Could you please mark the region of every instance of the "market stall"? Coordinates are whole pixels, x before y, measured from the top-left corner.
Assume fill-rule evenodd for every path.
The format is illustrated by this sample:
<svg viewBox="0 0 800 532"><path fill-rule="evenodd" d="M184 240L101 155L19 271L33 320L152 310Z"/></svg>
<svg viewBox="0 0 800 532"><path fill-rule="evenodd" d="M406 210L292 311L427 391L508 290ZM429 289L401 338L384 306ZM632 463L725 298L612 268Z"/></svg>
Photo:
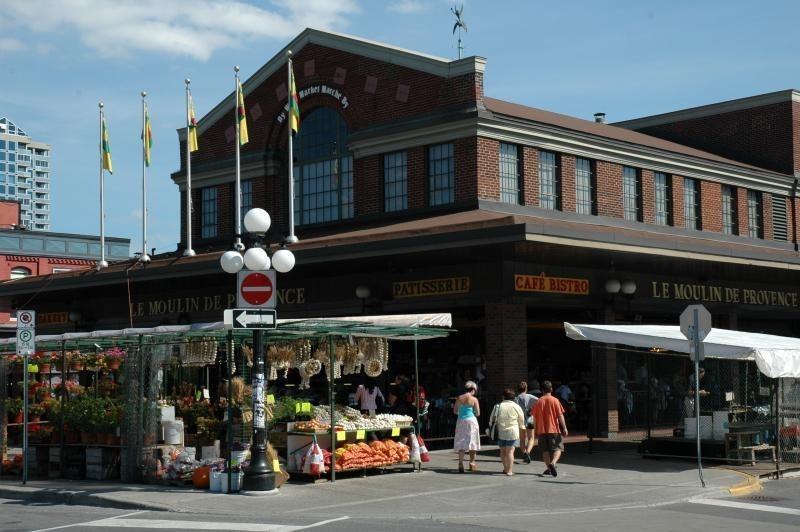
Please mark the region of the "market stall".
<svg viewBox="0 0 800 532"><path fill-rule="evenodd" d="M119 478L146 481L187 481L201 469L211 480L225 471L231 487L243 467L252 430L250 371L253 356L250 331L227 331L222 323L86 332L37 337L37 366L22 367L22 361L10 353L0 357L0 374L4 379L0 401L4 473L19 471L23 459L6 456L7 449L24 444L16 406L22 388L17 385L28 374L32 383L30 419L42 402L53 406L42 423L50 427L46 438L32 438L27 461L31 474L85 478ZM296 473L303 471L308 439L328 456L331 479L337 471L383 467L408 462L415 416L399 414L364 414L347 408L346 382L363 374L385 377L391 341L414 341L447 336L451 318L444 314L323 319L280 320L276 329L267 331L268 391L268 417L274 429L272 460L281 452L285 468ZM14 339L0 340L0 348L14 349ZM29 436L41 430L31 422L27 432ZM344 398L344 404L336 405L336 398Z"/></svg>

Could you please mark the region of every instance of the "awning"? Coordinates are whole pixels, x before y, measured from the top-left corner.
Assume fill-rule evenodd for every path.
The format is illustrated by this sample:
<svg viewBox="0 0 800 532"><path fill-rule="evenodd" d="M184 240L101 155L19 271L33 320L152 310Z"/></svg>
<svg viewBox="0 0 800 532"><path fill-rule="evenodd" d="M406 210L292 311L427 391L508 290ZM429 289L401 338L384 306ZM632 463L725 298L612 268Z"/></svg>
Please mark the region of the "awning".
<svg viewBox="0 0 800 532"><path fill-rule="evenodd" d="M713 328L703 342L705 355L709 358L748 360L754 360L762 373L771 378L788 377L800 378L800 339L796 338ZM678 326L640 325L575 325L565 322L564 325L567 336L575 340L586 340L610 344L620 344L637 347L656 348L683 353L689 353L689 342L683 335Z"/></svg>

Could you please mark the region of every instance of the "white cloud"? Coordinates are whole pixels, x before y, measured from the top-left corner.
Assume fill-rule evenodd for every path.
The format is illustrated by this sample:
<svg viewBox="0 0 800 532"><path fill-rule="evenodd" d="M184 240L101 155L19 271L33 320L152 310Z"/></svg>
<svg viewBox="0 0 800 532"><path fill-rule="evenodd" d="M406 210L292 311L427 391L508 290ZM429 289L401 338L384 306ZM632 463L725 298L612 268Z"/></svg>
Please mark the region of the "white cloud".
<svg viewBox="0 0 800 532"><path fill-rule="evenodd" d="M413 14L425 12L429 9L430 5L418 0L400 0L393 3L388 6L388 10L391 11L403 14Z"/></svg>
<svg viewBox="0 0 800 532"><path fill-rule="evenodd" d="M15 51L24 49L24 44L20 41L16 39L12 38L0 38L0 51Z"/></svg>
<svg viewBox="0 0 800 532"><path fill-rule="evenodd" d="M85 45L105 56L116 57L138 52L152 52L186 56L206 61L217 49L239 45L249 40L264 38L283 40L290 38L307 26L331 29L338 29L347 24L347 15L358 10L355 0L274 0L270 10L238 0L117 0L113 2L102 0L27 0L23 2L7 2L4 25L21 27L36 32L60 32L75 33ZM3 43L14 39L0 40L0 50Z"/></svg>

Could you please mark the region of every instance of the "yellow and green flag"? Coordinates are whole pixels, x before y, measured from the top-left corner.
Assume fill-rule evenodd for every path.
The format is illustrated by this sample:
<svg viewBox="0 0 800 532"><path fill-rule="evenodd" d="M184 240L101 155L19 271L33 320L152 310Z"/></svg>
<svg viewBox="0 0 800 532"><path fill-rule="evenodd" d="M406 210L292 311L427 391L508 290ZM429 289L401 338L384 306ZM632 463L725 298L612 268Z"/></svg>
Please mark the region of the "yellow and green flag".
<svg viewBox="0 0 800 532"><path fill-rule="evenodd" d="M102 163L102 168L112 174L113 173L110 144L109 141L109 137L106 125L105 119L103 116L102 121L101 143Z"/></svg>
<svg viewBox="0 0 800 532"><path fill-rule="evenodd" d="M247 144L249 140L245 110L243 91L241 82L237 81L237 117L239 124L239 144L242 145Z"/></svg>
<svg viewBox="0 0 800 532"><path fill-rule="evenodd" d="M299 99L296 88L295 79L292 68L290 68L290 79L289 102L289 125L293 134L296 135L299 129L300 123L300 118Z"/></svg>
<svg viewBox="0 0 800 532"><path fill-rule="evenodd" d="M189 113L187 118L188 134L187 136L189 152L193 152L198 150L197 123L193 102L191 95L189 93Z"/></svg>
<svg viewBox="0 0 800 532"><path fill-rule="evenodd" d="M145 113L144 126L142 136L144 151L144 158L145 164L148 168L151 163L151 150L153 143L151 127L149 115L149 109L145 105Z"/></svg>

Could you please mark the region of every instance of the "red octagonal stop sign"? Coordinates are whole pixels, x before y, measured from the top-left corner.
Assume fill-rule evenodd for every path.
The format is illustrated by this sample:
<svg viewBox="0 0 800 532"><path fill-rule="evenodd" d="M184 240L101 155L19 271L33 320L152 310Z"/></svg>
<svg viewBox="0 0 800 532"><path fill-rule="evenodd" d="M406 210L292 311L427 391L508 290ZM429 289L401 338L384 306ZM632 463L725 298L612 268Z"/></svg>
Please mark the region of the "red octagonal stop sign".
<svg viewBox="0 0 800 532"><path fill-rule="evenodd" d="M239 306L249 308L275 308L275 286L274 271L269 270L264 272L244 271L239 272L238 277L239 284L238 293L238 302Z"/></svg>

